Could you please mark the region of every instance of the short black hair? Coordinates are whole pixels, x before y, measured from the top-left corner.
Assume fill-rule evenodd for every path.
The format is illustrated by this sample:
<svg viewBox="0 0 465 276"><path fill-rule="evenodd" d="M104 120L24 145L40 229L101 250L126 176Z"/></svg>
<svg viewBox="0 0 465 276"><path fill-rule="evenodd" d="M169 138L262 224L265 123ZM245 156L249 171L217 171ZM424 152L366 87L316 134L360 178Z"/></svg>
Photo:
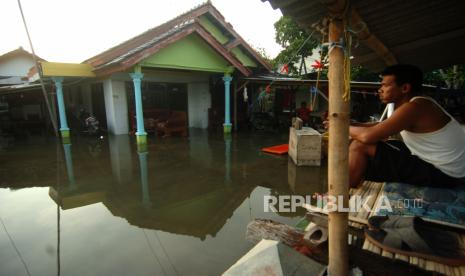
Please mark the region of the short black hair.
<svg viewBox="0 0 465 276"><path fill-rule="evenodd" d="M396 64L386 68L381 72L381 76L391 75L395 76L395 81L398 86L408 83L412 86L412 94L420 94L422 90L423 76L423 72L417 67L413 65L407 64Z"/></svg>

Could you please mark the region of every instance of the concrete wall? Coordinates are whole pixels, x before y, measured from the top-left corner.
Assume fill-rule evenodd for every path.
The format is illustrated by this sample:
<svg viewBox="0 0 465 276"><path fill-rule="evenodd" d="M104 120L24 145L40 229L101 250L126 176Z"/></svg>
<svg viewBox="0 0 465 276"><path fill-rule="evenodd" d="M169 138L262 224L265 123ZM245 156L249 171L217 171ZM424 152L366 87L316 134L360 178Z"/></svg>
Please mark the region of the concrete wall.
<svg viewBox="0 0 465 276"><path fill-rule="evenodd" d="M143 81L173 83L187 83L188 87L188 109L189 127L198 128L208 128L208 110L211 106L211 99L209 91L209 73L179 71L175 72L169 71L162 71L154 70L149 72L145 71ZM112 75L111 80L121 82L124 90L124 82L133 82L128 73L119 73ZM105 91L105 103L108 105L106 93ZM127 108L124 109L127 115ZM106 85L104 85L104 90L106 90ZM107 108L107 114L108 112L108 106Z"/></svg>
<svg viewBox="0 0 465 276"><path fill-rule="evenodd" d="M27 74L29 70L34 64L32 58L24 56L19 56L5 61L0 64L0 76L19 76L23 77L27 76Z"/></svg>
<svg viewBox="0 0 465 276"><path fill-rule="evenodd" d="M107 122L107 127L109 132L116 135L123 134L128 134L129 129L128 126L127 95L125 88L125 82L120 80L108 79L103 82L104 90L105 108L106 112Z"/></svg>

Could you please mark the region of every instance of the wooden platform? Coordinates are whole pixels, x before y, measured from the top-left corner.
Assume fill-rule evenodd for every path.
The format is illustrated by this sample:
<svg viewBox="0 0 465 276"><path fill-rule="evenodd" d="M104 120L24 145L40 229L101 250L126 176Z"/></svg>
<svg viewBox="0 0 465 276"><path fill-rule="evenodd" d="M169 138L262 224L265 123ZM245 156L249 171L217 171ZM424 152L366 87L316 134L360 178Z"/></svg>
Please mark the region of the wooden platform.
<svg viewBox="0 0 465 276"><path fill-rule="evenodd" d="M402 261L411 265L427 271L436 272L446 275L465 275L465 266L454 267L441 264L431 261L415 257L411 257L400 254L394 254L384 251L367 240L359 234L355 235L349 231L349 244L357 247L361 246L362 249L392 260ZM367 203L371 208L371 210L376 210L380 203L380 199L383 195L383 191L384 183L365 181L360 188L350 190L351 200L355 198L353 195L359 195L364 202L367 198ZM358 212L349 212L349 226L356 229L363 229L367 224L368 218L377 214L374 212L367 212L363 208ZM436 222L446 227L456 227L447 229L458 233L461 237L460 245L465 252L465 236L462 225L452 225L449 223L443 223L438 221L428 220L432 222ZM311 211L321 213L327 215L328 212L321 208L314 206L310 206Z"/></svg>

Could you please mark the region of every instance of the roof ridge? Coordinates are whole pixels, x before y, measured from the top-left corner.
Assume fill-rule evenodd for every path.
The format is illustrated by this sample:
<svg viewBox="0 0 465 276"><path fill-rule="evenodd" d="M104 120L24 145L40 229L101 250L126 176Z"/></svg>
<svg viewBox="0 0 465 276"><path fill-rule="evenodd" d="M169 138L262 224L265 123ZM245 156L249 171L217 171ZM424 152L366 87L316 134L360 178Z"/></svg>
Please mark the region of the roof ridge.
<svg viewBox="0 0 465 276"><path fill-rule="evenodd" d="M103 72L105 67L113 67L114 71L119 66L128 69L134 60L140 60L141 55L146 55L144 51L163 41L168 37L174 35L178 32L190 33L195 32L204 32L209 33L209 37L205 38L208 43L219 42L212 36L212 41L208 41L212 34L200 23L199 18L208 15L221 30L224 30L235 38L249 57L255 60L265 68L270 70L269 66L263 58L238 34L220 11L212 5L211 1L207 1L165 22L123 42L83 62L92 65L94 69ZM220 44L221 50L228 52L231 50ZM236 57L232 56L229 58L234 58L233 65L236 61ZM244 74L247 75L246 69L242 68Z"/></svg>
<svg viewBox="0 0 465 276"><path fill-rule="evenodd" d="M149 29L143 32L120 43L119 44L107 49L104 51L94 56L83 61L82 63L92 63L93 59L103 56L111 51L123 46L128 43L144 36L151 32L153 32L164 27L171 29L170 25L176 25L175 23L180 20L197 10L201 9L205 7L213 7L213 6L210 0L208 0L204 3L200 4L177 16L156 26ZM186 17L185 20L189 20Z"/></svg>
<svg viewBox="0 0 465 276"><path fill-rule="evenodd" d="M107 66L132 55L151 46L155 43L177 32L182 30L189 25L193 24L194 23L194 19L186 19L186 20L180 23L175 25L171 28L165 32L158 35L143 43L131 50L127 52L117 56L110 60L106 62L95 67L97 69Z"/></svg>
<svg viewBox="0 0 465 276"><path fill-rule="evenodd" d="M19 47L13 50L7 52L1 55L0 54L0 59L5 59L11 56L12 56L20 54L26 55L31 57L32 59L32 53L26 50L21 46L19 46ZM36 57L38 60L42 60L45 61L44 59L36 55Z"/></svg>

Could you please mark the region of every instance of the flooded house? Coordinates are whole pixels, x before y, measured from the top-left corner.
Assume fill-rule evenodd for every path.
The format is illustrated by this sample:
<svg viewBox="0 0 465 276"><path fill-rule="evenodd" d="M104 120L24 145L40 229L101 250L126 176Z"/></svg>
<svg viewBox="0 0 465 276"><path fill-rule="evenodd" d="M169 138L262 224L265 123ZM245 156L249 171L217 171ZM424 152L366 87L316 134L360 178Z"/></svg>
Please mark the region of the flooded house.
<svg viewBox="0 0 465 276"><path fill-rule="evenodd" d="M0 216L4 235L0 235L0 274L65 275L219 275L254 246L245 237L247 226L256 219L273 220L287 226L300 224L307 210L271 212L264 207L265 197L288 198L294 195L307 197L328 192L328 166L324 158L321 167L298 167L288 157L262 153L259 149L279 144L288 144L290 119L301 102L307 101L316 122L328 107L330 81L304 80L272 73L269 65L234 29L209 1L197 7L80 63L49 62L39 58L39 68L35 67L32 55L20 48L0 57ZM429 275L433 273L463 275L465 266L451 268L403 255L386 252L363 240L363 231L370 212L347 214L351 227L357 229L357 235L342 233L340 243L358 246L349 257L369 275L379 275L381 266L390 274ZM367 120L367 114L380 113L383 107L377 101L378 83L352 82L350 116ZM463 218L463 191L425 190L409 187L408 192L415 196L422 194L433 205L427 214L431 219L445 209ZM271 5L311 26L307 13L326 14L326 2L316 3L297 0L270 0ZM399 200L399 183L366 182L361 190L351 189L352 195L374 196L370 204L377 205L379 197L387 195ZM88 135L87 120L92 113L108 135ZM365 46L357 49L374 69L385 64ZM308 252L322 263L328 262L328 253L324 246ZM436 55L430 59L412 59L411 62L426 62L427 69L438 62ZM53 127L49 117L57 118L58 140L51 136ZM442 193L456 201L457 205L436 200ZM452 31L434 39L440 42L458 34ZM358 8L367 16L373 9L361 3ZM38 77L43 76L48 107ZM264 94L271 104L257 104ZM331 261L348 261L348 255L339 258L331 257ZM417 43L403 47L428 44L424 39ZM346 267L346 264L329 264L334 268ZM340 174L341 166L331 170ZM244 129L260 130L235 132ZM157 135L174 136L168 139Z"/></svg>
<svg viewBox="0 0 465 276"><path fill-rule="evenodd" d="M322 191L318 178L314 183L317 188L307 187L302 176L306 173L283 158L262 154L256 149L287 140L287 134L272 135L256 133L234 138L229 134L234 123L234 92L240 90L242 96L244 77L269 72L270 67L239 35L210 2L194 9L79 64L48 62L41 59L38 71L28 53L22 83L6 83L0 87L0 100L7 106L2 114L2 146L0 150L0 217L6 234L1 237L1 274L10 275L24 273L47 275L60 274L218 275L252 246L243 238L245 226L254 217L267 217L293 224L304 214L264 213L261 201L264 194ZM146 134L157 130L155 122L168 118L177 113L181 128L188 129L188 138L176 137L169 139L149 138L145 147L136 146L144 143ZM94 115L109 134L102 139L83 134L80 116L83 111ZM57 120L60 140L51 137L53 127L48 118L50 111ZM51 110L46 104L38 78L39 72L43 78ZM20 120L40 124L38 134ZM247 109L247 104L240 97L238 110ZM32 109L25 103L27 97L31 97ZM209 126L216 130L209 134L206 130ZM248 85L251 93L259 88ZM182 129L176 128L181 137L185 135ZM312 175L324 175L315 170ZM30 110L41 110L33 114Z"/></svg>
<svg viewBox="0 0 465 276"><path fill-rule="evenodd" d="M210 119L223 120L224 132L231 132L232 104L230 94L238 79L258 72L268 72L270 68L266 61L249 46L245 40L238 34L213 5L206 3L161 25L147 31L86 60L82 64L41 63L41 71L44 77L51 78L56 86L61 83L64 85L64 107L69 117L76 116L82 108L95 115L106 124L109 133L114 135L134 133L140 138L145 137L147 131L155 131L155 121L173 116L179 121L171 126L167 126L168 131L172 128L180 129L185 136L188 128L196 128L207 129ZM69 127L61 125L62 130Z"/></svg>
<svg viewBox="0 0 465 276"><path fill-rule="evenodd" d="M32 55L21 47L17 49L4 54L0 56L0 134L13 133L17 135L21 134L20 129L27 128L34 132L39 132L45 127L46 111L45 105L43 105L42 95L40 89L40 85L37 83L32 84L29 77L31 73L31 68L35 67L34 59ZM40 61L46 61L38 57L36 58Z"/></svg>

